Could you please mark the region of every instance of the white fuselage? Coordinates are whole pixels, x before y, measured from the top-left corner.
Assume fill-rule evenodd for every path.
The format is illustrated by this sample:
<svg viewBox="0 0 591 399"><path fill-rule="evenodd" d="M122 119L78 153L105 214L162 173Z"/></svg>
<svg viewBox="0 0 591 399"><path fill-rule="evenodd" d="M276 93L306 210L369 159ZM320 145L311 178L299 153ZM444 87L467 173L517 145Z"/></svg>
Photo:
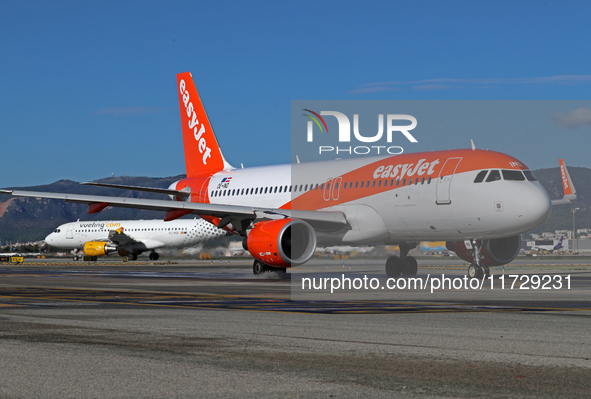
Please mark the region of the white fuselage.
<svg viewBox="0 0 591 399"><path fill-rule="evenodd" d="M61 225L53 232L47 236L45 240L49 245L62 249L81 249L88 241L109 241L109 232L123 228L123 232L135 241L143 243L148 250L166 247L177 248L190 247L207 240L225 236L226 232L199 218L193 219L179 219L167 222L160 220L135 220L72 222Z"/></svg>
<svg viewBox="0 0 591 399"><path fill-rule="evenodd" d="M539 182L524 176L525 167L515 159L504 154L478 150L473 155L471 150L455 150L430 153L383 158L367 158L241 169L216 172L207 183L209 202L213 204L226 204L267 208L283 208L308 210L339 211L345 213L348 224L339 231L317 232L319 245L338 245L391 244L412 240L462 240L468 238L496 238L520 234L542 223L550 214L551 202L547 192ZM496 170L501 177L497 180L474 182L479 172ZM520 175L522 180L511 180L503 174L504 168Z"/></svg>

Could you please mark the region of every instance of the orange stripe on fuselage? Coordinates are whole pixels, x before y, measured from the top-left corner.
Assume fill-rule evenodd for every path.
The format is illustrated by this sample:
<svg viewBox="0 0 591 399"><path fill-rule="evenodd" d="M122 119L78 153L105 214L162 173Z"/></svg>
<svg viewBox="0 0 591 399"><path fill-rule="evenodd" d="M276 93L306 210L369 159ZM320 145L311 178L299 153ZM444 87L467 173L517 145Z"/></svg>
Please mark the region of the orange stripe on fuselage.
<svg viewBox="0 0 591 399"><path fill-rule="evenodd" d="M449 158L462 158L455 170L455 174L486 169L528 169L525 165L515 158L502 153L484 150L450 150L398 155L381 159L359 168L333 178L333 182L340 177L338 192L338 199L333 199L332 191L334 187L330 187L330 199L325 201L325 187L305 192L280 208L285 209L316 210L351 202L383 192L392 190L409 185L409 179L412 179L413 186L417 178L421 181L433 180L454 173L454 169L446 168L441 176L442 169ZM353 182L353 189L348 185ZM346 182L347 188L342 188ZM399 178L399 185L395 184ZM312 175L310 180L314 180Z"/></svg>

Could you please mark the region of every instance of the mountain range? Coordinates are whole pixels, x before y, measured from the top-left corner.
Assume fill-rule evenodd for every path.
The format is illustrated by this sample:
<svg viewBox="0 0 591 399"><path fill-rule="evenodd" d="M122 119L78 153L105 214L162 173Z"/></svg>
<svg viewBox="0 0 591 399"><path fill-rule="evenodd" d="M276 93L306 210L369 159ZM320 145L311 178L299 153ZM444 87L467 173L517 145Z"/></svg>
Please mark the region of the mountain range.
<svg viewBox="0 0 591 399"><path fill-rule="evenodd" d="M78 220L151 219L158 219L164 217L162 212L123 208L110 207L97 214L91 215L87 214L88 205L68 203L60 200L10 197L6 195L0 195L0 244L3 245L7 242L25 242L42 240L60 224ZM591 228L591 187L587 182L591 181L591 168L569 167L569 171L578 195L577 203L571 205L555 206L549 220L531 232L537 233L562 229L572 230L572 209L577 207L576 222L577 228ZM125 197L163 199L163 195L82 185L70 180L61 180L51 184L38 186L11 188L32 191L64 192ZM148 187L168 188L172 183L185 177L184 175L162 178L138 177L112 177L98 180L96 182ZM535 175L548 191L552 199L562 198L563 193L559 167L535 170Z"/></svg>

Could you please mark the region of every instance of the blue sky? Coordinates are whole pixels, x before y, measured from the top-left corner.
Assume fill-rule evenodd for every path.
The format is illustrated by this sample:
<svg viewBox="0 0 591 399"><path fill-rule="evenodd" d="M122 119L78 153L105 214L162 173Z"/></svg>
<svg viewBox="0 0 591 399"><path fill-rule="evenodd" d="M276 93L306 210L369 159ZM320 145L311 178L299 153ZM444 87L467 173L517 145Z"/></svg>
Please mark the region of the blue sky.
<svg viewBox="0 0 591 399"><path fill-rule="evenodd" d="M4 1L0 6L0 93L2 146L0 187L23 186L48 183L62 179L87 181L114 175L167 177L185 172L175 74L191 70L227 160L236 165L251 166L290 162L291 100L591 100L590 3L583 1L508 1L486 2L462 1L340 1L336 2L142 1ZM578 121L575 125L562 121L562 129L538 128L525 134L518 128L514 134L507 123L506 140L491 140L491 129L466 133L459 123L457 135L447 132L444 139L434 131L420 133L426 149L467 147L467 136L488 148L509 153L534 168L557 166L557 157L565 157L568 165L591 167L588 148L591 141L591 116L574 103L574 108L560 111Z"/></svg>

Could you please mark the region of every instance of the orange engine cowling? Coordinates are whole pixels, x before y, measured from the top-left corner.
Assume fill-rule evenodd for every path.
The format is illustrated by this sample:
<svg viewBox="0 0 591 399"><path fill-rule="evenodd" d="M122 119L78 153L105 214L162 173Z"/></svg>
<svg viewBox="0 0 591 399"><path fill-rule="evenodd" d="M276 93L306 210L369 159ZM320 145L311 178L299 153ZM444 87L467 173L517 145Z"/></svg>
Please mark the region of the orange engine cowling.
<svg viewBox="0 0 591 399"><path fill-rule="evenodd" d="M90 241L84 244L84 254L88 256L104 256L117 251L117 247L108 242Z"/></svg>
<svg viewBox="0 0 591 399"><path fill-rule="evenodd" d="M316 245L316 235L312 227L307 223L301 220L286 218L278 220L260 222L256 224L249 234L246 240L246 247L253 257L268 265L283 268L300 265L308 261L315 251Z"/></svg>
<svg viewBox="0 0 591 399"><path fill-rule="evenodd" d="M480 261L480 265L493 266L500 266L511 262L519 254L521 242L520 236L513 236L509 237L482 241L478 241L478 245L482 245L480 252L483 256ZM474 260L472 250L467 249L463 241L459 241L451 242L449 240L446 244L447 249L455 252L457 256L466 261L472 263Z"/></svg>

